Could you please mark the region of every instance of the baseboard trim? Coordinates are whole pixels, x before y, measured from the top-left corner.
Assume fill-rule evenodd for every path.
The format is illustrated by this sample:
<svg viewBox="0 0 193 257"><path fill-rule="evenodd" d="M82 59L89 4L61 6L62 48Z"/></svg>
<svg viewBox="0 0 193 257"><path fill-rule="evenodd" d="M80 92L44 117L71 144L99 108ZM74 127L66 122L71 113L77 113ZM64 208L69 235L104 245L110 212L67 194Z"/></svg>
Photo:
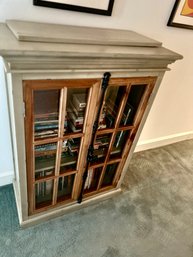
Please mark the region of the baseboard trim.
<svg viewBox="0 0 193 257"><path fill-rule="evenodd" d="M11 171L4 173L0 174L0 186L8 185L9 184L13 183L14 174L13 176L14 172L12 171Z"/></svg>
<svg viewBox="0 0 193 257"><path fill-rule="evenodd" d="M175 134L163 137L153 139L149 140L139 141L135 149L135 153L136 152L142 151L155 148L160 147L174 143L179 142L184 140L193 139L193 131L189 131L189 132Z"/></svg>

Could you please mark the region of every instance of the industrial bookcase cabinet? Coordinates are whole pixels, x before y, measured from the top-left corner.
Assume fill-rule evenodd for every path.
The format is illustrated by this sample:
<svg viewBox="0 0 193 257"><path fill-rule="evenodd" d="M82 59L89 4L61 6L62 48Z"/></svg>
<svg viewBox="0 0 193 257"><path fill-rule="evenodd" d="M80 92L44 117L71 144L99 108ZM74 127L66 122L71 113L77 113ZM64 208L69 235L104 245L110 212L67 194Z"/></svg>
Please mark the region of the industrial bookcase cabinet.
<svg viewBox="0 0 193 257"><path fill-rule="evenodd" d="M4 61L8 93L15 169L14 188L20 224L24 226L35 224L39 222L108 198L121 191L121 184L144 123L168 65L183 57L162 47L161 43L130 31L56 25L10 20L0 26L0 53Z"/></svg>

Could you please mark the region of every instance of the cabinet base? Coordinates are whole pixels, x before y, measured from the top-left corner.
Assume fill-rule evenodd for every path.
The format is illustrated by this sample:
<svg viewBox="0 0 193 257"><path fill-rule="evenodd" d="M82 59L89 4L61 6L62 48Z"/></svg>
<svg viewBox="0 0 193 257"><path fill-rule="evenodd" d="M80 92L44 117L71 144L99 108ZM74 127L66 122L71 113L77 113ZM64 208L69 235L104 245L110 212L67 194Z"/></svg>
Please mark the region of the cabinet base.
<svg viewBox="0 0 193 257"><path fill-rule="evenodd" d="M22 220L21 215L19 208L18 209L19 222L21 227L24 228L44 222L56 217L62 216L63 215L86 207L100 202L103 200L109 199L110 198L117 194L119 194L122 192L121 188L117 188L119 189L114 189L110 191L96 195L96 196L84 199L83 198L83 202L80 204L79 204L76 202L71 204L67 206L61 206L51 210L34 215L30 216L25 220ZM14 190L16 189L14 186ZM18 204L17 202L17 206L18 208ZM15 194L17 194L16 191Z"/></svg>

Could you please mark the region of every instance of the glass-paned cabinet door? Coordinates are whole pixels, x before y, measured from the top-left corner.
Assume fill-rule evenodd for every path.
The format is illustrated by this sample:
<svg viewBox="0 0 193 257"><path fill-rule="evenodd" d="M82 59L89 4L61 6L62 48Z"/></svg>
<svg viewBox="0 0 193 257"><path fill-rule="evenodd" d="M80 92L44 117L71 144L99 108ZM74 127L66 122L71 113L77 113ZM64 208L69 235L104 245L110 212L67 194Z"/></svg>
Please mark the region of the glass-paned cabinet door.
<svg viewBox="0 0 193 257"><path fill-rule="evenodd" d="M156 80L156 78L152 78L130 78L110 79L109 84L105 93L104 100L102 106L94 143L94 160L89 167L88 176L84 190L84 194L86 194L94 191L99 192L115 187L121 172L120 167L123 167L132 144L141 119L145 110Z"/></svg>
<svg viewBox="0 0 193 257"><path fill-rule="evenodd" d="M77 176L80 173L86 158L87 153L84 146L88 132L91 131L95 108L97 100L97 93L99 90L100 80L89 79L83 80L36 80L24 82L24 98L26 106L25 126L26 136L26 150L27 164L29 215L37 212L43 211L58 204L76 200L75 192L79 186ZM93 181L91 188L96 187Z"/></svg>

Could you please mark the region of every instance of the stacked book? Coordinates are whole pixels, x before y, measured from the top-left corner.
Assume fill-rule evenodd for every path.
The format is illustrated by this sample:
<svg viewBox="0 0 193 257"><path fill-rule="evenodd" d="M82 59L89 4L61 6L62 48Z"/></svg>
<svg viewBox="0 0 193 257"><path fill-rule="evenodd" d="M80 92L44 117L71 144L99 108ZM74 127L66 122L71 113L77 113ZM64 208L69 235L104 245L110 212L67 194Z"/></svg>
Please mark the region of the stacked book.
<svg viewBox="0 0 193 257"><path fill-rule="evenodd" d="M58 135L58 113L48 113L46 114L37 115L35 116L34 127L34 134L36 139L39 139L49 137L54 137Z"/></svg>
<svg viewBox="0 0 193 257"><path fill-rule="evenodd" d="M77 93L72 95L72 98L68 105L67 112L67 120L68 126L72 131L73 132L81 132L83 128L84 119L85 111L86 107L87 95L82 93L81 94L77 94Z"/></svg>

